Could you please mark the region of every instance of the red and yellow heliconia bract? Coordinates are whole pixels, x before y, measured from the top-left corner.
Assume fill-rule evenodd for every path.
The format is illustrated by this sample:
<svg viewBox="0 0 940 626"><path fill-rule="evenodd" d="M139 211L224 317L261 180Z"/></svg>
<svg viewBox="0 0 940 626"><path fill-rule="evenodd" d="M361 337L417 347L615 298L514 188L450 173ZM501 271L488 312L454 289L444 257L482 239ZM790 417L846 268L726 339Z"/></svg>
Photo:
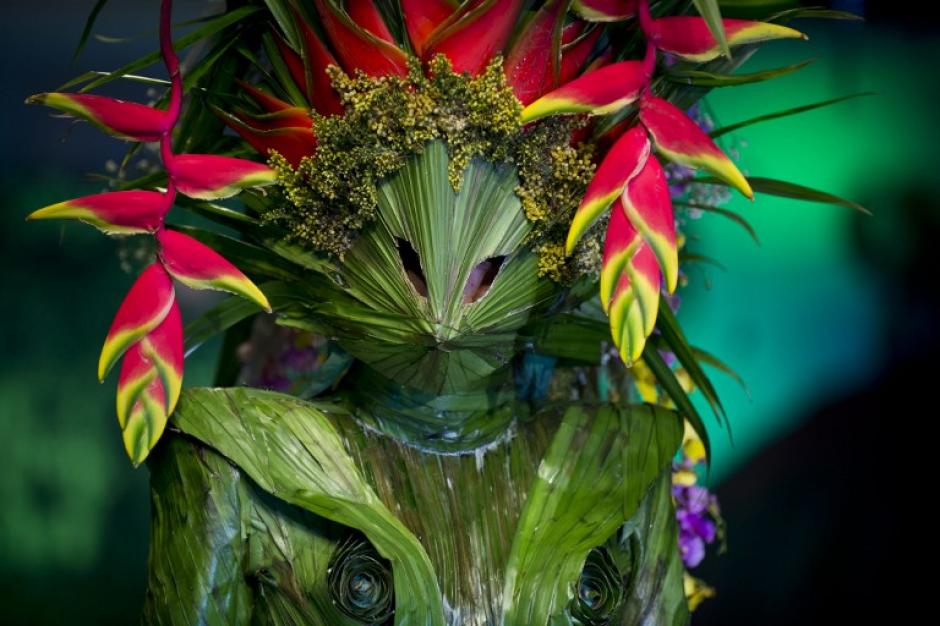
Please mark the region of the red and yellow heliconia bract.
<svg viewBox="0 0 940 626"><path fill-rule="evenodd" d="M174 122L168 112L140 104L97 95L60 93L45 93L31 96L27 103L45 105L76 117L86 120L105 132L121 139L145 142L159 141L170 129Z"/></svg>
<svg viewBox="0 0 940 626"><path fill-rule="evenodd" d="M652 20L652 29L648 36L659 50L673 54L691 62L701 63L716 59L722 52L707 23L701 17L685 16L675 16ZM722 19L727 42L731 46L750 44L776 39L807 39L806 35L794 29L773 23L735 19Z"/></svg>
<svg viewBox="0 0 940 626"><path fill-rule="evenodd" d="M193 289L210 289L226 291L243 297L254 302L261 308L267 311L271 310L270 304L264 295L253 282L232 264L211 248L188 235L173 230L162 230L157 235L157 240L160 246L159 257L165 269L176 279Z"/></svg>
<svg viewBox="0 0 940 626"><path fill-rule="evenodd" d="M588 21L605 22L611 22L622 21L636 16L638 0L573 0L572 8L579 16Z"/></svg>
<svg viewBox="0 0 940 626"><path fill-rule="evenodd" d="M135 466L142 462L160 437L180 395L183 371L183 329L171 274L189 286L225 290L244 296L270 312L267 298L244 274L208 247L184 235L164 230L164 222L178 191L195 198L214 199L231 196L245 188L273 183L274 171L262 163L222 156L172 153L171 133L179 118L183 87L177 58L170 37L171 0L161 0L160 49L171 80L169 106L164 110L96 95L50 93L33 96L27 102L44 104L88 121L113 136L134 141L159 141L167 179L167 192L144 190L118 191L87 196L54 204L33 212L28 219L64 218L84 221L112 235L154 233L160 247L158 260L148 265L133 284L114 317L99 358L98 377L102 380L120 357L124 356L116 397L118 419L127 452ZM280 131L310 124L308 114L258 90L250 93L268 114L252 117L253 131Z"/></svg>
<svg viewBox="0 0 940 626"><path fill-rule="evenodd" d="M592 115L601 115L617 112L636 101L648 81L643 62L637 61L623 61L608 65L587 73L552 91L531 103L522 112L522 122L527 123L552 115L585 113Z"/></svg>
<svg viewBox="0 0 940 626"><path fill-rule="evenodd" d="M151 233L156 231L162 224L172 199L166 194L154 191L128 190L96 194L53 204L33 212L26 218L31 220L48 219L76 219L89 224L109 234L121 235Z"/></svg>

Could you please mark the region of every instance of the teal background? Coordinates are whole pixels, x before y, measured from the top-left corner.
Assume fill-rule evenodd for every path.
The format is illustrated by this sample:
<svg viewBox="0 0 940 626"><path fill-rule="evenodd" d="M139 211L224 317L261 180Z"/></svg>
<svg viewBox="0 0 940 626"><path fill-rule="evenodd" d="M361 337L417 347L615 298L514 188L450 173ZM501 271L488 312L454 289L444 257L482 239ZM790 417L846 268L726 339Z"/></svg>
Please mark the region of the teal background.
<svg viewBox="0 0 940 626"><path fill-rule="evenodd" d="M148 536L147 471L132 469L123 454L113 408L114 376L99 386L94 376L97 354L113 313L133 278L118 267L118 243L85 226L24 222L23 217L34 208L101 189L83 174L102 170L106 159L120 159L122 147L84 126L73 127L21 102L28 94L50 89L85 69L109 69L152 48L155 3L114 2L101 19L101 33L134 35L120 46L93 42L78 63L68 62L90 2L14 2L0 6L0 113L0 187L3 191L0 265L3 287L0 341L0 623L133 623L143 594ZM858 200L873 209L875 217L866 219L844 208L759 196L753 204L736 197L729 205L752 221L762 240L759 248L737 225L709 214L690 227L690 248L718 259L728 270L702 266L691 271L681 314L690 341L725 360L748 381L751 397L717 372L716 382L733 425L734 443L716 428L713 482L718 487L770 443L799 428L816 407L869 383L881 370L893 277L857 252L858 220L874 220L875 230L891 237L901 191L916 184L937 193L937 84L924 79L940 61L938 38L900 25L877 21L872 24L804 24L812 40L770 44L745 67L749 71L818 56L811 67L775 82L720 90L708 99L719 125L852 92L874 90L879 95L742 130L741 164L746 173L790 180ZM186 384L208 384L215 353L209 345L187 361ZM184 291L184 317L190 318L210 303L207 296ZM205 3L181 3L179 16L198 15ZM138 90L124 86L111 93L141 97Z"/></svg>

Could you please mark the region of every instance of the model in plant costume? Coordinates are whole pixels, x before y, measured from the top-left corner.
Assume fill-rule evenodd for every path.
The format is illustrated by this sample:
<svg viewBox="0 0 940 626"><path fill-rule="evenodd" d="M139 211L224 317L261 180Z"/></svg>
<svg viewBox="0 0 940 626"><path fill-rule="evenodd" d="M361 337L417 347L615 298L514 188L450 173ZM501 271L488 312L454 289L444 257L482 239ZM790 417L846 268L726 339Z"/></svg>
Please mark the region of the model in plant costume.
<svg viewBox="0 0 940 626"><path fill-rule="evenodd" d="M116 235L150 234L157 249L116 314L98 365L101 379L118 363L117 415L132 463L147 461L151 472L153 523L146 624L387 624L408 625L683 624L701 594L684 574L714 533L693 472L709 450L706 429L687 395L695 387L722 413L699 362L715 360L689 346L664 296L677 290L682 258L672 196L705 183L731 186L750 198L754 190L839 200L781 181L746 177L687 113L709 86L765 79L772 74L729 75L762 40L803 37L784 22L812 11L785 12L761 22L721 19L714 0L695 1L698 14L677 16L689 3L675 1L369 0L242 0L175 41L177 49L209 42L181 73L171 34L171 2L162 0L161 56L170 76L166 102L150 107L83 93L146 66L146 60L86 81L82 94L41 94L31 99L75 115L124 140L159 143L162 169L113 191L41 208L31 218L76 218ZM193 348L218 331L227 333L217 388L181 390L184 342ZM282 362L296 341L293 395L232 384L253 380L260 353ZM177 288L218 289L238 294L184 329L174 295ZM168 222L173 205L220 223L229 235ZM303 338L322 338L314 358ZM216 202L240 193L239 209ZM270 320L292 331L271 334ZM263 308L275 316L253 322Z"/></svg>

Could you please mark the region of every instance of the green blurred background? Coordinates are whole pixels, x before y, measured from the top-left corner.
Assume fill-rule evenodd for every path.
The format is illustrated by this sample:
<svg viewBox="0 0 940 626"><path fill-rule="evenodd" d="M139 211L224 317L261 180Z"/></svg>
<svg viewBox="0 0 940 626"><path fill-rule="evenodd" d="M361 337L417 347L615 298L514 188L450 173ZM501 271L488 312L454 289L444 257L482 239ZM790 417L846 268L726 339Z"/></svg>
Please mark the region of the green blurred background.
<svg viewBox="0 0 940 626"><path fill-rule="evenodd" d="M690 225L690 248L719 260L727 270L699 265L690 272L681 315L691 341L723 359L747 380L750 398L731 380L715 375L733 426L734 443L716 428L713 484L721 495L726 484L735 506L767 499L768 482L741 486L768 450L810 426L819 410L883 381L893 366L931 345L896 329L910 326L902 303L914 299L903 277L937 209L938 82L927 77L940 62L938 33L886 5L853 3L869 13L868 23L802 23L812 40L767 45L747 66L748 71L818 57L808 69L773 82L716 91L707 99L718 125L845 94L872 90L879 95L742 130L731 141L740 148L740 162L746 173L794 181L860 201L876 213L869 219L839 207L759 196L754 204L735 198L728 207L743 213L759 232L759 247L737 225L710 214ZM133 623L144 589L148 530L147 469L133 470L124 458L113 410L113 379L100 386L94 376L97 353L114 311L131 280L118 263L121 245L84 226L24 222L23 217L37 207L101 189L86 173L103 170L108 159L120 159L122 147L85 126L72 126L22 102L26 95L53 88L85 69L110 69L153 48L156 2L114 0L101 16L98 33L129 38L118 44L93 41L78 62L70 59L92 1L5 0L0 7L0 114L0 187L3 191L0 255L4 291L0 348L0 622L14 624ZM746 520L730 529L729 552L708 570L721 581L720 596L702 609L703 623L738 623L728 607L739 599L734 584L754 566L758 579L781 566L780 562L740 559L781 538L750 528ZM215 350L208 345L187 362L187 385L210 382ZM201 15L212 3L180 2L178 19ZM184 317L208 304L189 291L184 302ZM934 308L921 318L930 339ZM825 550L806 539L795 550ZM789 458L794 465L803 463L798 451ZM735 512L726 500L729 522Z"/></svg>

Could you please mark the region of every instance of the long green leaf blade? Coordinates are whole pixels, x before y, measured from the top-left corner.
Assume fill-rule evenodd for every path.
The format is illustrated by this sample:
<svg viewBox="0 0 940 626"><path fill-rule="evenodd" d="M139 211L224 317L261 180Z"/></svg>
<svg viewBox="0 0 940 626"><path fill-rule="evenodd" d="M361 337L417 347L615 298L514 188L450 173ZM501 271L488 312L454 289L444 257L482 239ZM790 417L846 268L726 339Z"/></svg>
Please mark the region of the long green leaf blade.
<svg viewBox="0 0 940 626"><path fill-rule="evenodd" d="M713 130L710 134L711 138L716 138L744 127L809 111L829 106L849 100L857 98L875 95L875 92L860 92L823 101L796 107L768 114L761 115L753 118L729 125Z"/></svg>

